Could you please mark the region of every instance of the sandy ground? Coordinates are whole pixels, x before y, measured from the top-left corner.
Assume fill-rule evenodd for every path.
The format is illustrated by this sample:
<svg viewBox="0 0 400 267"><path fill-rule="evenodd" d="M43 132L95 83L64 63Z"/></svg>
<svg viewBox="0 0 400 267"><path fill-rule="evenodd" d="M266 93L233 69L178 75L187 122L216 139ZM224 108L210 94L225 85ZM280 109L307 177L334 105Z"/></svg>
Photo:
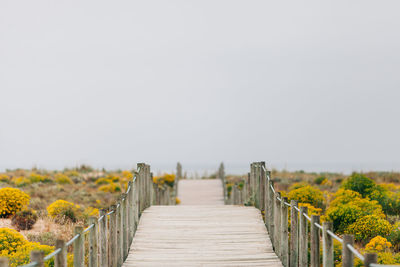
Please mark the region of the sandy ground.
<svg viewBox="0 0 400 267"><path fill-rule="evenodd" d="M28 234L31 234L38 235L42 233L49 232L54 233L56 237L57 236L65 240L68 240L71 236L72 238L72 225L61 225L54 222L50 219L42 219L42 218L37 221L31 230L23 230L19 231L26 239ZM9 228L17 230L16 228L11 225L11 219L0 219L0 228Z"/></svg>

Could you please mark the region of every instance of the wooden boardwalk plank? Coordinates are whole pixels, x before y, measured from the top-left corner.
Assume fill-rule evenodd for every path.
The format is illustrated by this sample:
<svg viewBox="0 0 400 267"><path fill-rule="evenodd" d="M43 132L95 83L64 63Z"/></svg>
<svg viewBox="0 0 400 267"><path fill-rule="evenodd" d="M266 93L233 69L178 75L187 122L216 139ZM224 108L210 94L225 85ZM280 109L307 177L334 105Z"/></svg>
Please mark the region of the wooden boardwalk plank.
<svg viewBox="0 0 400 267"><path fill-rule="evenodd" d="M178 197L181 201L181 205L224 205L222 182L218 179L203 179L201 180L181 180L178 185Z"/></svg>
<svg viewBox="0 0 400 267"><path fill-rule="evenodd" d="M182 195L183 204L186 200L186 205L172 206L153 206L145 210L142 216L128 256L123 266L127 267L136 266L283 266L273 251L271 243L259 211L253 207L235 206L223 206L223 201L216 196L214 189L209 191L213 201L201 199L195 202L195 196L207 197L207 192L203 191L207 188L206 184L210 185L210 181L198 180L190 181L183 186L180 185L179 189ZM219 189L222 196L222 188L220 183ZM199 181L204 181L204 184L199 186ZM218 183L212 183L218 189ZM202 192L193 192L201 188ZM194 194L188 194L190 190Z"/></svg>

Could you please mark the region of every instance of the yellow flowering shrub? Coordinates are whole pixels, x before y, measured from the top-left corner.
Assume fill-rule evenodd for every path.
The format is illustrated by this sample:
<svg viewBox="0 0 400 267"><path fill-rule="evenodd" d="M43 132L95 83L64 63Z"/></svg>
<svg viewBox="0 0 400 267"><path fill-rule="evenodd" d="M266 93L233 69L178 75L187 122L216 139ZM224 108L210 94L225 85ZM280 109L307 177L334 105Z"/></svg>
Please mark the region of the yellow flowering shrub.
<svg viewBox="0 0 400 267"><path fill-rule="evenodd" d="M29 179L31 183L46 182L52 181L48 178L48 176L38 174L33 172L33 173L30 174L28 178Z"/></svg>
<svg viewBox="0 0 400 267"><path fill-rule="evenodd" d="M95 216L93 217L98 217L99 215L99 210L97 208L91 207L87 207L84 211L85 216L88 217Z"/></svg>
<svg viewBox="0 0 400 267"><path fill-rule="evenodd" d="M58 184L71 184L74 182L66 175L61 173L57 173L55 176L55 182Z"/></svg>
<svg viewBox="0 0 400 267"><path fill-rule="evenodd" d="M22 234L13 229L5 228L0 228L0 252L5 255L8 255L14 253L20 247L26 244L28 242L27 241Z"/></svg>
<svg viewBox="0 0 400 267"><path fill-rule="evenodd" d="M16 252L8 255L9 259L10 266L13 267L22 266L20 265L28 264L30 261L30 254L32 250L38 250L43 251L45 255L49 254L54 251L54 247L49 246L45 245L41 245L40 243L34 242L28 242L22 246L18 248ZM50 267L54 266L54 258L51 259L45 262L45 267Z"/></svg>
<svg viewBox="0 0 400 267"><path fill-rule="evenodd" d="M292 191L298 189L302 187L308 186L310 185L306 182L300 182L292 184L289 188L289 191Z"/></svg>
<svg viewBox="0 0 400 267"><path fill-rule="evenodd" d="M332 181L331 181L327 179L326 179L322 181L321 185L326 186L324 187L329 187L333 185Z"/></svg>
<svg viewBox="0 0 400 267"><path fill-rule="evenodd" d="M167 184L168 186L172 187L174 186L175 178L176 178L175 174L164 174L163 176L155 177L153 177L153 183L155 183L159 185Z"/></svg>
<svg viewBox="0 0 400 267"><path fill-rule="evenodd" d="M98 179L95 182L95 184L99 185L112 184L113 182L113 180L109 178L108 178L103 177Z"/></svg>
<svg viewBox="0 0 400 267"><path fill-rule="evenodd" d="M124 178L131 179L133 178L133 175L130 171L126 170L124 171L122 171L122 175Z"/></svg>
<svg viewBox="0 0 400 267"><path fill-rule="evenodd" d="M384 218L382 208L377 201L364 198L358 193L350 190L340 189L335 194L335 199L331 201L329 207L326 211L326 214L323 219L327 221L333 221L334 232L342 233L346 231L346 229L358 219L367 215L375 215L379 217Z"/></svg>
<svg viewBox="0 0 400 267"><path fill-rule="evenodd" d="M323 205L324 199L323 192L319 189L316 187L310 185L306 185L299 188L292 190L288 193L288 196L289 200L296 200L299 202L304 203L308 203L314 206L315 207L321 208Z"/></svg>
<svg viewBox="0 0 400 267"><path fill-rule="evenodd" d="M30 199L29 195L18 189L14 188L7 188L9 187L0 189L0 217L6 217L12 215L26 207L29 203Z"/></svg>
<svg viewBox="0 0 400 267"><path fill-rule="evenodd" d="M121 192L121 187L119 185L112 183L104 185L103 185L98 188L99 191L107 192L111 193L116 192Z"/></svg>
<svg viewBox="0 0 400 267"><path fill-rule="evenodd" d="M68 219L74 222L75 222L77 218L77 214L79 211L79 206L78 206L73 203L63 200L57 200L51 204L47 207L47 211L49 215L49 216L55 219L59 222L63 222L66 219Z"/></svg>
<svg viewBox="0 0 400 267"><path fill-rule="evenodd" d="M13 177L11 180L12 183L19 187L21 187L31 184L31 181L27 178L23 176L19 176L21 177Z"/></svg>
<svg viewBox="0 0 400 267"><path fill-rule="evenodd" d="M381 252L387 250L387 249L392 247L392 245L391 243L387 241L387 239L380 236L375 236L377 237L372 238L365 248L367 251L376 252Z"/></svg>
<svg viewBox="0 0 400 267"><path fill-rule="evenodd" d="M298 206L301 207L303 206L308 208L308 213L307 211L308 215L307 213L308 216L315 215L321 215L322 211L322 209L321 208L317 208L308 203L299 203Z"/></svg>
<svg viewBox="0 0 400 267"><path fill-rule="evenodd" d="M177 196L175 200L176 200L175 203L176 201L176 205L178 205L182 202L181 201Z"/></svg>
<svg viewBox="0 0 400 267"><path fill-rule="evenodd" d="M386 236L390 233L392 229L392 225L386 220L376 215L367 215L358 219L346 229L345 233L352 234L354 235L355 240L360 241L367 240L378 235L382 236Z"/></svg>
<svg viewBox="0 0 400 267"><path fill-rule="evenodd" d="M162 176L153 176L153 183L155 184L162 185L166 182L165 181Z"/></svg>
<svg viewBox="0 0 400 267"><path fill-rule="evenodd" d="M166 174L165 173L164 178L167 183L173 183L175 180L175 176L176 178L175 174Z"/></svg>
<svg viewBox="0 0 400 267"><path fill-rule="evenodd" d="M400 264L400 258L399 254L395 254L394 256L391 252L378 252L378 264L395 265L396 265ZM354 265L354 267L364 267L364 263L360 260L357 258L355 258ZM360 251L363 253L364 253L364 251Z"/></svg>
<svg viewBox="0 0 400 267"><path fill-rule="evenodd" d="M10 178L8 175L4 174L0 174L0 182L9 182Z"/></svg>

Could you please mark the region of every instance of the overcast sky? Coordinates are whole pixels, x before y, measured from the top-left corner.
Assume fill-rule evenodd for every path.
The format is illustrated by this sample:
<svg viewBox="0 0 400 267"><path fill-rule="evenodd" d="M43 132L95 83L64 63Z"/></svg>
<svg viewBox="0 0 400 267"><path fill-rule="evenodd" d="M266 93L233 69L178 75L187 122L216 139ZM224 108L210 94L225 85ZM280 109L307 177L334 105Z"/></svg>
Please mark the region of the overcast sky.
<svg viewBox="0 0 400 267"><path fill-rule="evenodd" d="M230 172L241 172L252 161L265 160L269 166L292 169L348 171L358 169L400 170L400 21L398 0L372 1L265 1L233 0L131 1L77 0L61 1L1 0L0 6L0 168L33 167L59 168L84 163L106 168L126 168L144 160L157 168L173 168L178 159L188 168L206 169L215 167L223 160Z"/></svg>

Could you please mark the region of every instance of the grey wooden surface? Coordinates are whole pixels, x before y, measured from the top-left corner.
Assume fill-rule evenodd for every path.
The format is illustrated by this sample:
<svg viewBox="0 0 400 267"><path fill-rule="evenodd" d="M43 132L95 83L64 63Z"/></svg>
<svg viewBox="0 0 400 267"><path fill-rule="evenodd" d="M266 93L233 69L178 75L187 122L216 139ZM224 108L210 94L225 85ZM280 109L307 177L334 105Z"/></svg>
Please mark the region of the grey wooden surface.
<svg viewBox="0 0 400 267"><path fill-rule="evenodd" d="M127 267L136 266L283 266L273 251L271 243L259 210L253 207L235 206L224 206L222 197L223 191L220 180L182 180L179 185L179 194L183 205L173 206L152 206L144 211L143 213L128 256L123 266Z"/></svg>

